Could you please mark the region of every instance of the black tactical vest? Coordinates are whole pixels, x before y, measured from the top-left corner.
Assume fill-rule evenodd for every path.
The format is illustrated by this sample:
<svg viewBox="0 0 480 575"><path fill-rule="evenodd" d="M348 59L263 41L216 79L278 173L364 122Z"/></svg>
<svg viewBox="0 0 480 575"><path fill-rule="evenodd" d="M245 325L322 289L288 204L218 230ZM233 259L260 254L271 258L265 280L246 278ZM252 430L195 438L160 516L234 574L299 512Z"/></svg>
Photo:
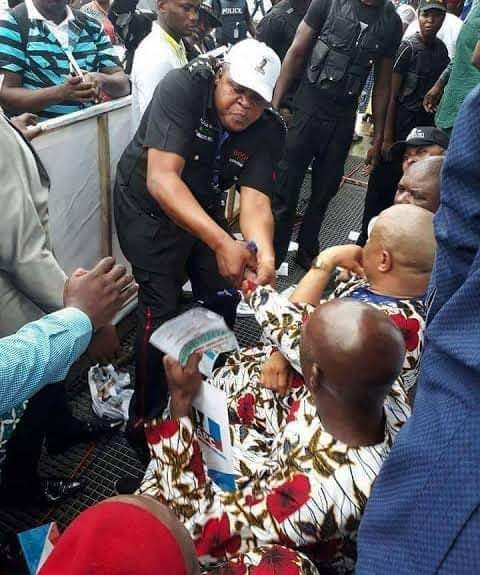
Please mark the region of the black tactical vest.
<svg viewBox="0 0 480 575"><path fill-rule="evenodd" d="M320 90L335 99L356 98L360 95L371 68L383 54L387 42L386 31L392 27L387 25L394 15L394 8L390 1L385 1L383 8L379 10L378 18L368 26L360 21L356 6L352 0L332 0L330 8L324 24L314 47L307 71L308 80Z"/></svg>
<svg viewBox="0 0 480 575"><path fill-rule="evenodd" d="M437 38L432 46L426 46L422 41L418 33L402 41L409 44L412 50L413 54L411 61L411 66L402 84L398 98L404 107L411 111L417 112L423 110L423 100L426 94L432 87L435 83L443 70L447 67L449 61L447 49Z"/></svg>
<svg viewBox="0 0 480 575"><path fill-rule="evenodd" d="M247 0L219 0L220 10L220 19L222 23L221 27L217 28L216 33L217 41L218 45L235 44L241 40L245 39L247 35L247 22L246 18L247 4Z"/></svg>

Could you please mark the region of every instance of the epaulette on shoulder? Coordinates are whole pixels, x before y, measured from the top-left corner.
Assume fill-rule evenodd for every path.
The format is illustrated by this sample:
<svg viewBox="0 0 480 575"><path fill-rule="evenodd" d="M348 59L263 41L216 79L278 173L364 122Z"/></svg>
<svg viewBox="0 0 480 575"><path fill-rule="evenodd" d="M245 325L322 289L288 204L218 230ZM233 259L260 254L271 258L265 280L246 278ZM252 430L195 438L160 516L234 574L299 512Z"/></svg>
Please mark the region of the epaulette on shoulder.
<svg viewBox="0 0 480 575"><path fill-rule="evenodd" d="M288 130L285 121L281 115L277 110L272 107L270 107L265 110L265 113L269 116L267 117L272 117L279 126L280 126L286 136Z"/></svg>
<svg viewBox="0 0 480 575"><path fill-rule="evenodd" d="M198 74L209 78L216 74L217 67L216 62L214 58L204 57L206 56L202 55L196 58L187 64L187 70L192 73Z"/></svg>

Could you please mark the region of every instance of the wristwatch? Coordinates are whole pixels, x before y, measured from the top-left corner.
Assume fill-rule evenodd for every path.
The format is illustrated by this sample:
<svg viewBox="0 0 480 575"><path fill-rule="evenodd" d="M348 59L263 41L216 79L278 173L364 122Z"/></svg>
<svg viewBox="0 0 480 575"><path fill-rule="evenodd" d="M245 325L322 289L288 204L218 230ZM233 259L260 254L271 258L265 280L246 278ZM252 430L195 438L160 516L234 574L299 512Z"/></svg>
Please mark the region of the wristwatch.
<svg viewBox="0 0 480 575"><path fill-rule="evenodd" d="M323 271L329 271L330 269L326 264L323 258L321 252L313 261L311 267L313 269L317 269Z"/></svg>

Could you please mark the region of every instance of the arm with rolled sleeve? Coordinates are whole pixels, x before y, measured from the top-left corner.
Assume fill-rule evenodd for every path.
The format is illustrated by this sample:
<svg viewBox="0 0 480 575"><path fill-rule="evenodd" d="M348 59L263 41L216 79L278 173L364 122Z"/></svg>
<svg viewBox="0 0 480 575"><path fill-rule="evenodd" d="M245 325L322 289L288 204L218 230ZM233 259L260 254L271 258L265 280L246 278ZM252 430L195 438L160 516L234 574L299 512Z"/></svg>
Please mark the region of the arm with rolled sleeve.
<svg viewBox="0 0 480 575"><path fill-rule="evenodd" d="M4 413L29 398L47 384L62 381L66 376L71 366L87 348L92 334L92 325L87 315L76 308L65 308L26 325L13 335L0 339L0 413Z"/></svg>
<svg viewBox="0 0 480 575"><path fill-rule="evenodd" d="M263 334L282 354L296 371L301 374L300 357L300 337L302 327L308 317L314 311L315 307L309 304L292 303L284 296L269 286L264 286L256 289L251 298L250 304L255 314L255 318L262 328Z"/></svg>

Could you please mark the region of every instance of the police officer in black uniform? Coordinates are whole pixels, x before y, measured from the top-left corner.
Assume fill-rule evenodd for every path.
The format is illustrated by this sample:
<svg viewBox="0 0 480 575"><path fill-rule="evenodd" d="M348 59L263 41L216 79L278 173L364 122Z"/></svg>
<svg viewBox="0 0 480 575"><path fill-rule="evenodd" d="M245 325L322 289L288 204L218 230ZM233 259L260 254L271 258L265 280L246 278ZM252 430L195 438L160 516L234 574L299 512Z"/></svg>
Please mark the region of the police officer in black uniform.
<svg viewBox="0 0 480 575"><path fill-rule="evenodd" d="M255 29L248 7L247 0L214 0L213 7L221 22L222 26L216 30L217 45L233 45L246 38L248 33L255 38Z"/></svg>
<svg viewBox="0 0 480 575"><path fill-rule="evenodd" d="M160 354L149 343L150 334L162 323L178 314L182 289L186 276L190 278L195 299L208 300L213 294L230 286L240 286L247 271L255 272L258 284L273 283L275 276L273 241L273 218L270 199L274 183L276 166L283 150L285 127L279 115L268 109L280 68L280 62L274 52L264 44L250 38L232 48L225 57L225 63L216 69L217 63L201 57L184 68L171 71L159 84L134 138L122 155L118 166L114 198L115 217L121 249L132 264L134 277L139 285L135 410L136 421L160 415L166 403L167 393ZM235 184L240 192L240 227L245 240L256 243L256 250L244 242L237 241L225 230L223 191Z"/></svg>
<svg viewBox="0 0 480 575"><path fill-rule="evenodd" d="M422 0L419 6L418 14L420 31L414 35L403 40L400 45L393 67L392 90L384 133L383 152L381 160L370 175L366 197L361 233L356 243L363 246L367 239L368 222L383 210L393 204L395 193L402 174L402 164L401 157L390 155L390 149L395 141L404 141L412 130L419 126L434 126L434 113L428 112L423 108L423 101L426 94L430 90L449 63L448 51L443 42L436 36L443 23L447 8L446 0Z"/></svg>
<svg viewBox="0 0 480 575"><path fill-rule="evenodd" d="M375 132L373 145L367 156L367 162L371 164L378 162L381 152L385 119L390 93L393 58L400 42L402 31L401 21L389 0L313 0L282 65L282 71L275 91L273 103L277 108L294 80L306 63L305 72L295 98L295 110L287 139L285 156L279 171L278 188L274 198L274 209L276 220L276 254L280 263L285 257L292 230L298 198L306 169L312 160L312 193L299 235L298 263L307 268L318 252L318 235L329 201L336 193L342 177L344 164L352 141L358 99L371 68L375 65L375 83L373 93Z"/></svg>

